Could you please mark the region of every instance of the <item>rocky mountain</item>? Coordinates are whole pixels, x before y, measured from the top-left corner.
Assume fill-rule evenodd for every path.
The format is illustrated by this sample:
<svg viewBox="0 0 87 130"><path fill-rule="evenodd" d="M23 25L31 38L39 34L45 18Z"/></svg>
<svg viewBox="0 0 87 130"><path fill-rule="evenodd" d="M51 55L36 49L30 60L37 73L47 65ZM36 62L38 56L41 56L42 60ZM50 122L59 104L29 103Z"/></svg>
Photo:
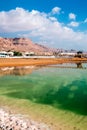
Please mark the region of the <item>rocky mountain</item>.
<svg viewBox="0 0 87 130"><path fill-rule="evenodd" d="M48 54L47 53L50 55L54 54L53 53L53 49L46 47L42 45L37 44L32 42L32 40L25 38L0 38L0 51L18 51L23 53L26 52L33 52L38 55Z"/></svg>

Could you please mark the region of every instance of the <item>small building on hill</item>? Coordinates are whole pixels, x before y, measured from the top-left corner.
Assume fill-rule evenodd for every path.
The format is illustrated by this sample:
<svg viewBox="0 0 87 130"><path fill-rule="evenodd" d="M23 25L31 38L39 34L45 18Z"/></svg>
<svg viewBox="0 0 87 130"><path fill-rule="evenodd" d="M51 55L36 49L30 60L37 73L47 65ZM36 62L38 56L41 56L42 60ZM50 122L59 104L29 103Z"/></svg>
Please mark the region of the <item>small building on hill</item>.
<svg viewBox="0 0 87 130"><path fill-rule="evenodd" d="M0 57L5 58L5 57L9 57L8 52L4 51L0 51Z"/></svg>
<svg viewBox="0 0 87 130"><path fill-rule="evenodd" d="M26 52L22 55L27 56L35 56L35 53L33 52Z"/></svg>

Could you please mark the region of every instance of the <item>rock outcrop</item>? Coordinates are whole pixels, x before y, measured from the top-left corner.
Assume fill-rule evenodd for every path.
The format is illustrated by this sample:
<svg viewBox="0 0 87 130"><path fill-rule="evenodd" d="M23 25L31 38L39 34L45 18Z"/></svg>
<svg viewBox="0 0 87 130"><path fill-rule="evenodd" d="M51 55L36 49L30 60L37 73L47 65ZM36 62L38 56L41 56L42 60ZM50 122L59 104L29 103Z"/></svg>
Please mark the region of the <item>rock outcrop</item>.
<svg viewBox="0 0 87 130"><path fill-rule="evenodd" d="M42 45L37 44L32 42L32 40L25 38L0 38L0 51L18 51L23 53L24 52L33 52L39 55L41 55L46 54L47 56L47 54L50 55L54 52L51 51L53 50L49 48Z"/></svg>

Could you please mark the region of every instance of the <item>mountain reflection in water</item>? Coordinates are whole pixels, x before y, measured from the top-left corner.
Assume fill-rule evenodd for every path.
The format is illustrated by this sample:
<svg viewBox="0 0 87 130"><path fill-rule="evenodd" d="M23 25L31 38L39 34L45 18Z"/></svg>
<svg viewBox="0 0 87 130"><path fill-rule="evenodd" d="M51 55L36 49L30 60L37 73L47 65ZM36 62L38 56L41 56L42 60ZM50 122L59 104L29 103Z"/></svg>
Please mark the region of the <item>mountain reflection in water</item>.
<svg viewBox="0 0 87 130"><path fill-rule="evenodd" d="M21 75L31 74L32 72L35 68L34 66L27 66L23 67L8 67L0 68L0 76L9 75L18 75L23 76Z"/></svg>
<svg viewBox="0 0 87 130"><path fill-rule="evenodd" d="M36 67L34 66L23 66L21 67L4 67L0 68L0 76L9 75L18 75L23 76L21 75L31 74L34 69L36 69ZM80 63L73 63L75 64L71 63L66 63L54 65L47 65L47 67L51 67L60 68L73 68L77 69L75 68L83 69L87 69L87 63L83 63L79 62Z"/></svg>
<svg viewBox="0 0 87 130"><path fill-rule="evenodd" d="M48 65L48 67L52 67L61 68L69 68L74 69L72 68L77 69L87 69L87 63L78 62L76 63L65 63L54 65Z"/></svg>

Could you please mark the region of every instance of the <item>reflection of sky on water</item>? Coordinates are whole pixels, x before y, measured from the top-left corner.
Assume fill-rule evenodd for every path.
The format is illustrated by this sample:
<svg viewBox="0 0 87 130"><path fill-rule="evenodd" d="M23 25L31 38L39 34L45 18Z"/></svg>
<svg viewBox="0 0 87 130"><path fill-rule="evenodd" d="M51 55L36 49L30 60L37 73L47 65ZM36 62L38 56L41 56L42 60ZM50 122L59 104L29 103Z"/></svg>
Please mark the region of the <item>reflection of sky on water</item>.
<svg viewBox="0 0 87 130"><path fill-rule="evenodd" d="M76 67L76 64L70 63L63 63L61 64L51 65L49 66L53 66L58 67L56 66L61 67L71 67L69 66L74 67Z"/></svg>
<svg viewBox="0 0 87 130"><path fill-rule="evenodd" d="M80 63L65 63L54 65L49 65L49 67L53 67L66 68L78 68L87 69L87 63L82 63L78 62Z"/></svg>
<svg viewBox="0 0 87 130"><path fill-rule="evenodd" d="M83 63L82 66L85 68L87 68L87 63Z"/></svg>
<svg viewBox="0 0 87 130"><path fill-rule="evenodd" d="M87 71L84 69L77 69L65 68L47 67L40 67L32 72L31 74L28 74L20 76L8 75L1 77L0 78L0 94L7 97L20 99L29 100L32 102L39 104L43 104L52 106L52 107L64 110L68 110L81 115L87 115ZM18 73L20 72L19 70L16 70L16 72L18 71ZM22 73L23 75L23 72Z"/></svg>
<svg viewBox="0 0 87 130"><path fill-rule="evenodd" d="M0 68L0 76L7 75L20 75L23 76L21 75L31 74L34 69L36 69L36 67L34 66L23 66L25 67L21 66L23 67L4 67ZM47 67L60 68L73 68L77 69L75 68L83 69L87 69L87 63L62 63L64 64L50 65L44 66ZM38 69L40 68L38 67L37 67Z"/></svg>

